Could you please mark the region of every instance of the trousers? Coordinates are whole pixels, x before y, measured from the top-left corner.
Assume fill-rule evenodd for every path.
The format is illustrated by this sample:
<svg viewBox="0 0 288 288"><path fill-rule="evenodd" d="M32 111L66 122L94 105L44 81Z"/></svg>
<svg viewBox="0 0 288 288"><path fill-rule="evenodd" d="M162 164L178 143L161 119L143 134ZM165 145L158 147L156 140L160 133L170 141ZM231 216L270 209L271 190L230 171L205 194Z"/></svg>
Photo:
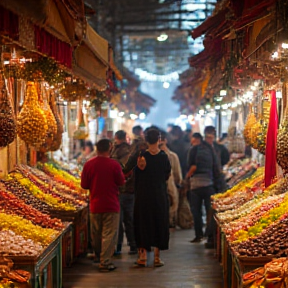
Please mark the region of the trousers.
<svg viewBox="0 0 288 288"><path fill-rule="evenodd" d="M115 246L117 243L118 230L119 218L119 213L111 213L90 213L90 223L91 237L92 245L96 255L100 255L100 265L107 265L111 263L111 259L114 252Z"/></svg>
<svg viewBox="0 0 288 288"><path fill-rule="evenodd" d="M120 194L120 206L121 208L119 226L118 245L122 245L124 237L124 231L126 234L127 239L129 247L136 247L135 241L134 230L133 220L134 202L134 194Z"/></svg>
<svg viewBox="0 0 288 288"><path fill-rule="evenodd" d="M205 187L201 187L196 189L191 190L189 194L189 201L194 220L194 225L195 233L197 238L202 238L203 236L203 228L202 209L202 205L204 201L204 203L205 209L207 217L207 226L210 226L209 225L208 221L211 220L211 201L210 197L214 194L215 194L215 191L213 186L209 186Z"/></svg>

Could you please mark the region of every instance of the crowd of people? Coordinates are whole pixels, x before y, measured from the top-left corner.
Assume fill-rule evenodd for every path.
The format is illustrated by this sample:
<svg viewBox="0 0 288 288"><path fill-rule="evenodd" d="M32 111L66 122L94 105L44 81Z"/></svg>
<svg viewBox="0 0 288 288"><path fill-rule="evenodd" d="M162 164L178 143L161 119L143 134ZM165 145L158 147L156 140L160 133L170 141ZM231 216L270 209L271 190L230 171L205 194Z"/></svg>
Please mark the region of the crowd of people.
<svg viewBox="0 0 288 288"><path fill-rule="evenodd" d="M206 127L204 131L204 139L200 133L192 133L191 129L183 132L180 127L172 125L167 132L153 126L144 131L140 125L132 128L133 138L132 143L128 143L126 131L120 130L116 132L113 141L106 139L102 139L97 142L95 151L91 142L85 143L84 153L79 156L79 161L84 165L81 178L81 187L90 190L90 227L91 241L95 257L93 261L99 263L99 269L103 272L112 271L116 268L112 261L112 256L121 254L125 234L130 247L129 254L138 254L135 265L142 267L147 266L147 252L154 250L154 267L162 267L164 263L160 257L160 250L167 250L169 246L169 229L177 225L177 219L180 194L188 200L190 208L194 220L195 238L190 242L195 243L201 242L203 237L207 237L206 248L214 248L215 225L213 221L210 198L214 194L226 190L225 180L222 173L222 168L229 160L229 152L225 146L216 142L216 129L212 126ZM206 228L203 232L203 203L206 211Z"/></svg>

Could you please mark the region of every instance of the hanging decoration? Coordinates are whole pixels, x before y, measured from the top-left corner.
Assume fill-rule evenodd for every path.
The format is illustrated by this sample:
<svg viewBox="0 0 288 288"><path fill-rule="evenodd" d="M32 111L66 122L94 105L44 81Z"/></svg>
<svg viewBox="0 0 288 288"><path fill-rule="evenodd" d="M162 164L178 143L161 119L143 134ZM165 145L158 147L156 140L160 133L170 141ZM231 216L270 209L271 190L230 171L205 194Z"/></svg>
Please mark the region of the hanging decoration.
<svg viewBox="0 0 288 288"><path fill-rule="evenodd" d="M72 78L71 81L65 83L65 87L64 88L60 90L60 94L63 99L69 101L76 101L85 98L88 93L86 86L83 81L80 80L74 81Z"/></svg>
<svg viewBox="0 0 288 288"><path fill-rule="evenodd" d="M277 91L273 90L271 92L271 101L270 116L269 123L267 131L267 140L266 151L265 172L265 186L267 187L271 184L273 179L276 175L276 169L277 141L278 119L277 109L276 92Z"/></svg>
<svg viewBox="0 0 288 288"><path fill-rule="evenodd" d="M23 106L17 118L17 132L20 138L25 142L30 145L35 146L39 146L45 142L46 136L48 129L47 121L43 110L41 109L39 104L37 91L34 82L28 82L27 85L25 98Z"/></svg>
<svg viewBox="0 0 288 288"><path fill-rule="evenodd" d="M4 83L3 84L2 90L0 93L0 148L5 147L8 145L13 142L16 137L16 121L11 103L11 101Z"/></svg>
<svg viewBox="0 0 288 288"><path fill-rule="evenodd" d="M36 146L37 150L41 152L45 152L50 151L51 146L53 142L54 137L56 137L57 133L57 124L55 118L51 109L48 103L47 96L47 90L43 85L43 83L37 83L37 87L39 103L40 107L44 112L47 121L48 129L46 135L45 142L40 146Z"/></svg>
<svg viewBox="0 0 288 288"><path fill-rule="evenodd" d="M105 91L99 91L95 89L91 89L89 93L90 106L95 108L96 111L99 111L101 108L102 103L103 103L108 100L108 99L107 95Z"/></svg>
<svg viewBox="0 0 288 288"><path fill-rule="evenodd" d="M57 129L57 131L55 135L53 135L53 139L52 143L50 147L50 151L56 151L60 148L62 141L62 135L64 131L63 128L63 122L59 113L58 110L56 102L55 94L51 94L50 97L49 105L52 112L56 121Z"/></svg>
<svg viewBox="0 0 288 288"><path fill-rule="evenodd" d="M246 125L245 125L243 133L244 139L247 145L252 145L253 131L253 127L257 122L257 120L254 113L253 114L252 109L250 109L250 113L247 118Z"/></svg>

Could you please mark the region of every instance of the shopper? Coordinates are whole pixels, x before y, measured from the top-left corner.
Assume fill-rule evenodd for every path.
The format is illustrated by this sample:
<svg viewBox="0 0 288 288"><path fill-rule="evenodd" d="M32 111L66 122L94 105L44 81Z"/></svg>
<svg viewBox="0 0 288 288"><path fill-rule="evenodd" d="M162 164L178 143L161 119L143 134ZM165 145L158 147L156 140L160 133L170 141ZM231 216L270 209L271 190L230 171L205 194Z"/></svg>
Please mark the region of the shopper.
<svg viewBox="0 0 288 288"><path fill-rule="evenodd" d="M77 163L80 165L84 165L87 161L95 156L95 153L93 144L90 140L86 140L88 141L85 141L82 153L81 154L77 159Z"/></svg>
<svg viewBox="0 0 288 288"><path fill-rule="evenodd" d="M139 125L137 125L132 128L133 138L131 146L131 149L132 153L139 149L139 145L142 145L144 141L144 137L143 128Z"/></svg>
<svg viewBox="0 0 288 288"><path fill-rule="evenodd" d="M108 272L113 270L116 268L111 261L115 246L117 243L117 234L119 222L119 216L120 208L118 196L119 192L118 187L123 185L125 181L120 164L115 160L110 158L110 154L112 146L111 141L107 139L103 139L98 141L96 145L97 149L97 156L89 160L84 166L81 178L81 188L90 190L90 212L91 236L94 250L96 255L100 255L100 261L99 268L101 272Z"/></svg>
<svg viewBox="0 0 288 288"><path fill-rule="evenodd" d="M162 150L167 154L171 164L172 172L168 180L168 193L170 202L169 215L169 219L170 227L174 229L177 219L177 214L179 202L179 197L178 188L180 188L182 183L182 173L180 163L177 154L168 149L167 144L167 133L163 131L161 133L161 138L160 142L159 147Z"/></svg>
<svg viewBox="0 0 288 288"><path fill-rule="evenodd" d="M114 145L111 152L111 158L112 158L118 161L123 168L128 160L131 150L131 149L130 145L126 142L126 133L124 130L120 130L116 132L114 138Z"/></svg>
<svg viewBox="0 0 288 288"><path fill-rule="evenodd" d="M190 144L185 141L183 132L179 126L173 126L171 131L170 133L171 137L171 141L168 146L171 150L172 151L176 153L179 159L181 167L182 175L184 179L188 169L187 164L187 156L190 148Z"/></svg>
<svg viewBox="0 0 288 288"><path fill-rule="evenodd" d="M227 188L227 183L226 185L225 177L222 171L223 166L229 162L230 156L227 148L223 145L216 142L216 131L215 127L211 126L207 126L204 130L205 137L205 141L213 150L217 156L217 160L219 173L218 177L214 177L214 187L216 193L224 192ZM205 244L205 248L210 249L214 248L215 246L216 231L217 227L214 217L214 212L211 207L207 218L209 219L207 225L207 241Z"/></svg>
<svg viewBox="0 0 288 288"><path fill-rule="evenodd" d="M129 254L136 254L137 250L135 242L133 220L134 198L134 185L132 182L132 188L129 180L125 185L120 187L120 193L119 197L120 203L120 215L118 237L118 241L116 249L114 255L119 255L121 254L124 237L124 230L126 235L130 249ZM115 144L113 149L111 153L111 157L119 162L122 167L123 168L128 161L131 149L130 145L126 141L126 131L120 130L115 133Z"/></svg>
<svg viewBox="0 0 288 288"><path fill-rule="evenodd" d="M193 133L191 140L192 147L189 153L188 163L189 167L189 171L187 173L186 178L190 180L190 189L189 200L192 214L194 219L195 237L191 242L194 243L200 242L204 236L203 231L202 209L203 201L207 216L210 211L211 205L210 197L215 193L213 180L215 172L214 170L217 165L217 159L212 149L208 144L204 142L202 137L200 133Z"/></svg>
<svg viewBox="0 0 288 288"><path fill-rule="evenodd" d="M159 267L165 265L160 259L160 250L164 250L168 249L169 239L169 210L168 203L167 186L166 182L170 176L171 170L171 166L167 154L159 149L158 145L159 131L151 129L147 131L145 139L148 143L148 150L142 153L138 158L138 162L135 171L135 199L134 218L135 238L138 250L138 259L136 263L139 266L147 266L147 251L151 251L151 247L154 247L154 266Z"/></svg>

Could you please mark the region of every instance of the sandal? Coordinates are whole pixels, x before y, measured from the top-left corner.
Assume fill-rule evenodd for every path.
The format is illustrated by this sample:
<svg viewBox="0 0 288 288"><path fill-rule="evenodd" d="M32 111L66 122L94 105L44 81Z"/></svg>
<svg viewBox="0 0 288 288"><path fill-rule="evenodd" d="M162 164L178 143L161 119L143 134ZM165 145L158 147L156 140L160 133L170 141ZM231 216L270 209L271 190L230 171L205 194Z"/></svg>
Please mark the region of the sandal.
<svg viewBox="0 0 288 288"><path fill-rule="evenodd" d="M164 266L164 262L159 259L158 258L155 262L154 260L154 267L160 267Z"/></svg>
<svg viewBox="0 0 288 288"><path fill-rule="evenodd" d="M145 259L138 259L134 264L138 266L139 267L147 267L147 260Z"/></svg>
<svg viewBox="0 0 288 288"><path fill-rule="evenodd" d="M115 264L109 264L107 265L99 265L99 271L102 272L110 272L116 269L117 267L113 265Z"/></svg>

